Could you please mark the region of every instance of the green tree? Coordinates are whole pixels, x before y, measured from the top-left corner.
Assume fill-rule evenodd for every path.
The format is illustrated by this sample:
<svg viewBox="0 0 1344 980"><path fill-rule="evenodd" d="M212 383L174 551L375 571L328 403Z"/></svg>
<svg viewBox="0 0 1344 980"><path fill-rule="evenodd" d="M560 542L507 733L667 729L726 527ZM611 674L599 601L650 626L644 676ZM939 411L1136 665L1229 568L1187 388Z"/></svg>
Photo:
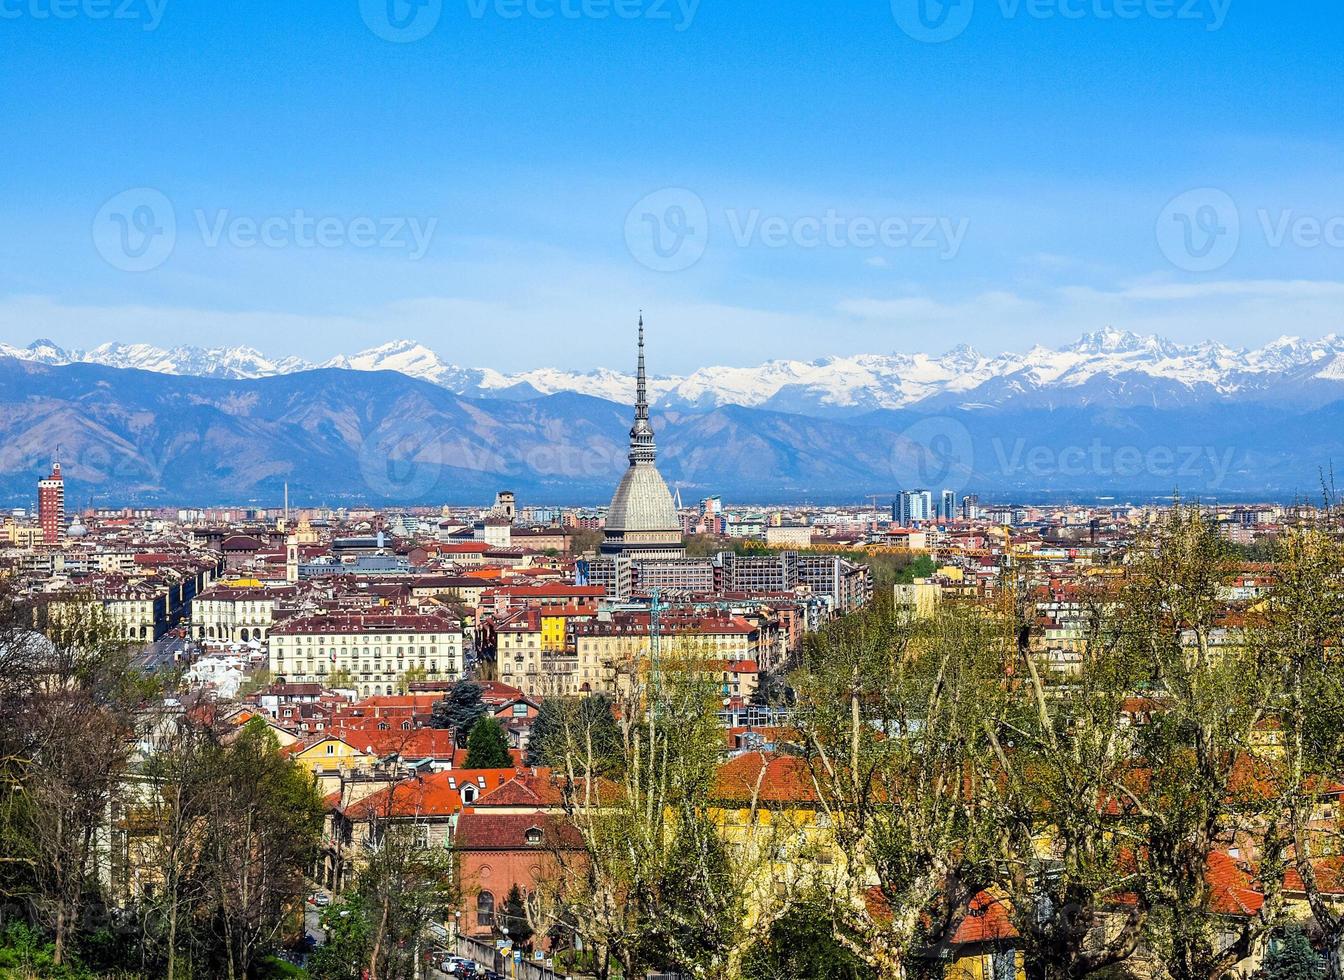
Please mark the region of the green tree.
<svg viewBox="0 0 1344 980"><path fill-rule="evenodd" d="M354 688L356 683L354 676L351 671L346 668L340 667L335 669L328 675L324 686L329 690L344 689L350 689Z"/></svg>
<svg viewBox="0 0 1344 980"><path fill-rule="evenodd" d="M213 751L209 811L202 825L201 885L204 896L196 914L209 927L198 939L211 951L217 972L233 980L247 975L280 940L293 908L301 904L307 892L306 872L315 857L324 815L323 802L308 772L282 754L268 729L248 725L230 743L217 745Z"/></svg>
<svg viewBox="0 0 1344 980"><path fill-rule="evenodd" d="M598 775L611 776L618 770L621 751L621 736L615 719L613 698L605 694L593 694L582 698L562 697L549 697L544 700L532 725L525 759L527 765L563 768L567 755L580 752L591 741Z"/></svg>
<svg viewBox="0 0 1344 980"><path fill-rule="evenodd" d="M836 941L833 934L828 906L822 896L805 897L773 924L769 931L750 949L744 959L742 973L745 980L872 980L873 971L850 951Z"/></svg>
<svg viewBox="0 0 1344 980"><path fill-rule="evenodd" d="M1326 966L1324 958L1314 950L1306 935L1300 929L1289 928L1271 946L1259 975L1264 980L1322 980L1326 975Z"/></svg>
<svg viewBox="0 0 1344 980"><path fill-rule="evenodd" d="M805 670L797 683L799 703L796 719L823 815L833 831L837 860L819 884L829 897L836 938L882 978L903 978L913 957L948 934L983 880L995 829L980 804L983 790L969 774L992 752L989 736L1003 690L1006 632L990 617L952 607L929 619L917 619L888 604L878 604L813 636L805 655Z"/></svg>
<svg viewBox="0 0 1344 980"><path fill-rule="evenodd" d="M519 885L515 883L511 887L501 908L498 918L499 925L507 931L509 939L524 950L529 949L533 933L526 903L526 899Z"/></svg>
<svg viewBox="0 0 1344 980"><path fill-rule="evenodd" d="M1288 820L1293 840L1293 857L1323 946L1328 975L1334 980L1344 979L1344 914L1316 876L1317 862L1338 856L1342 839L1337 826L1318 819L1337 774L1344 765L1344 674L1338 669L1338 652L1344 645L1344 551L1333 527L1337 518L1332 514L1327 519L1288 531L1276 540L1274 583L1253 617L1250 643L1257 656L1277 672L1279 682L1278 711L1274 718L1282 733L1283 761L1278 770L1288 804Z"/></svg>
<svg viewBox="0 0 1344 980"><path fill-rule="evenodd" d="M455 731L458 744L462 745L478 719L488 712L482 699L483 687L466 679L455 684L444 699L434 704L431 721L432 728Z"/></svg>
<svg viewBox="0 0 1344 980"><path fill-rule="evenodd" d="M579 857L561 847L552 852L560 871L534 893L539 928L573 934L593 956L591 968L600 980L608 978L614 960L625 977L650 968L701 978L737 976L744 951L777 913L764 870L774 854L765 835L746 828L730 847L723 839L713 800L722 743L714 684L699 664L704 654L678 649L661 657L655 674L644 660L622 666L619 709L620 755L613 782L600 776L609 764L599 756L596 742L577 728L565 737L563 776L566 816L583 844Z"/></svg>
<svg viewBox="0 0 1344 980"><path fill-rule="evenodd" d="M412 684L422 682L428 680L428 672L427 668L417 666L406 669L399 678L397 684L398 693L403 695L408 692Z"/></svg>
<svg viewBox="0 0 1344 980"><path fill-rule="evenodd" d="M481 717L473 726L467 741L468 752L465 767L469 769L499 769L512 767L513 761L509 748L507 737L500 722L495 717Z"/></svg>
<svg viewBox="0 0 1344 980"><path fill-rule="evenodd" d="M1086 976L1128 960L1137 950L1148 920L1150 895L1137 887L1131 853L1147 822L1124 805L1099 807L1096 801L1125 799L1112 784L1133 771L1134 738L1124 719L1124 704L1145 678L1137 660L1120 644L1123 622L1117 591L1105 585L1080 586L1076 594L1081 630L1081 664L1075 677L1053 678L1037 664L1035 592L1024 576L1005 597L1001 610L1014 627L1013 672L1022 682L988 732L993 752L981 761L982 786L997 832L995 880L1007 898L1024 953L1046 980ZM1117 897L1127 892L1134 899L1117 911Z"/></svg>
<svg viewBox="0 0 1344 980"><path fill-rule="evenodd" d="M366 910L370 925L369 946L365 962L370 980L411 980L418 974L416 959L422 950L429 924L444 921L458 897L449 850L429 843L425 825L385 816L374 821L369 831L380 843L357 879L356 890Z"/></svg>
<svg viewBox="0 0 1344 980"><path fill-rule="evenodd" d="M141 769L148 787L135 810L154 827L154 833L143 844L145 861L157 872L161 884L153 896L140 905L146 946L161 954L166 980L173 980L179 974L179 955L189 935L192 911L203 899L202 879L196 874L201 858L202 826L207 822L213 808L214 782L214 761L218 748L218 733L185 717L169 719L169 731ZM263 731L267 729L263 720L256 718Z"/></svg>
<svg viewBox="0 0 1344 980"><path fill-rule="evenodd" d="M1123 650L1157 695L1158 707L1145 724L1135 726L1133 754L1143 765L1130 767L1131 777L1112 780L1112 791L1140 827L1135 886L1152 910L1145 940L1176 980L1217 980L1252 953L1274 927L1283 904L1283 870L1290 837L1281 772L1260 760L1256 736L1282 689L1278 669L1249 642L1217 642L1225 633L1226 585L1236 569L1214 525L1198 507L1177 506L1133 549L1124 601ZM1258 845L1258 886L1265 896L1258 913L1231 922L1215 908L1210 869L1221 847L1241 833L1255 834Z"/></svg>
<svg viewBox="0 0 1344 980"><path fill-rule="evenodd" d="M327 980L361 980L368 963L373 930L369 920L369 911L362 896L355 892L328 906L322 916L322 925L326 935L325 942L314 950L308 961L309 975Z"/></svg>
<svg viewBox="0 0 1344 980"><path fill-rule="evenodd" d="M15 900L29 918L52 938L52 965L64 966L78 942L88 913L97 911L105 898L98 873L99 841L108 810L116 805L141 732L141 708L157 687L134 667L129 649L96 601L72 599L34 608L0 593L0 856L0 894Z"/></svg>

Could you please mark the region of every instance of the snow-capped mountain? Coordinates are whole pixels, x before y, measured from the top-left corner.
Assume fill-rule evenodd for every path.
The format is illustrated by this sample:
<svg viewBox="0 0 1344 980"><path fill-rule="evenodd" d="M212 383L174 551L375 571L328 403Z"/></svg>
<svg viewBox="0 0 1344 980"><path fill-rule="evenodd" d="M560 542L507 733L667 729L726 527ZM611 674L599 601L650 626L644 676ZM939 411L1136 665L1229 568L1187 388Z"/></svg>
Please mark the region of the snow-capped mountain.
<svg viewBox="0 0 1344 980"><path fill-rule="evenodd" d="M814 361L772 360L755 367L710 366L683 377L651 378L650 399L665 409L710 409L732 405L809 415L853 415L876 409L1050 407L1070 405L1178 407L1236 398L1319 405L1344 397L1344 339L1332 334L1314 342L1286 336L1255 350L1235 349L1213 342L1188 345L1108 328L1059 349L1037 346L1028 351L986 356L963 344L942 355L891 353L828 357ZM634 374L603 369L587 372L541 369L508 374L494 368L471 368L448 363L430 348L409 340L396 341L316 365L298 358L271 359L250 347L175 347L167 350L143 344L108 343L86 351L63 349L47 339L20 348L0 343L0 355L51 365L87 363L181 375L249 380L321 368L363 371L393 371L427 381L465 397L518 399L573 391L624 403L633 396Z"/></svg>
<svg viewBox="0 0 1344 980"><path fill-rule="evenodd" d="M89 363L112 367L136 369L174 375L239 379L260 378L312 369L314 365L295 357L272 360L252 348L240 347L205 348L193 346L181 346L165 349L145 344L105 343L89 350L65 349L48 340L40 339L22 348L0 342L0 355L51 365Z"/></svg>

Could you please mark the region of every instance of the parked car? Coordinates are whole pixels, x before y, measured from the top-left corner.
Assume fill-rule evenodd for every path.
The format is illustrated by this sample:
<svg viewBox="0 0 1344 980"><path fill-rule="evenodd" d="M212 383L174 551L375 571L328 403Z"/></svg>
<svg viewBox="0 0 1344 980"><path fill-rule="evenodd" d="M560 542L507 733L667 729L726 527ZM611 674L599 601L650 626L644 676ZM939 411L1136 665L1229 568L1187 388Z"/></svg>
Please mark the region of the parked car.
<svg viewBox="0 0 1344 980"><path fill-rule="evenodd" d="M324 892L319 892L314 894L313 899L314 904L319 907L327 907L331 901L330 895Z"/></svg>
<svg viewBox="0 0 1344 980"><path fill-rule="evenodd" d="M441 965L440 969L444 972L455 976L464 977L475 976L484 972L484 968L474 961L459 956L449 956Z"/></svg>

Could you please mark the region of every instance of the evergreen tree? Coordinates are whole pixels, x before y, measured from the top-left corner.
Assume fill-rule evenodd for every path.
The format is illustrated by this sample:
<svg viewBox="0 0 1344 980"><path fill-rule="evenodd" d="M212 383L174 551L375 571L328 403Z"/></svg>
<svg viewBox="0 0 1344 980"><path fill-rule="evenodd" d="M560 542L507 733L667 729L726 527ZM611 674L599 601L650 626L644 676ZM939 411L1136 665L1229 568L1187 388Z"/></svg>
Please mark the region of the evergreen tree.
<svg viewBox="0 0 1344 980"><path fill-rule="evenodd" d="M1325 961L1313 948L1309 940L1301 930L1293 928L1285 931L1266 956L1261 973L1262 980L1321 980L1325 975Z"/></svg>
<svg viewBox="0 0 1344 980"><path fill-rule="evenodd" d="M512 767L513 761L502 725L494 717L483 717L477 721L472 728L467 742L468 752L465 767L469 769L496 769Z"/></svg>
<svg viewBox="0 0 1344 980"><path fill-rule="evenodd" d="M471 681L464 680L457 683L443 700L435 703L430 724L435 728L455 731L458 745L464 744L467 734L471 731L477 720L486 714L487 710L482 698L483 690L482 686Z"/></svg>
<svg viewBox="0 0 1344 980"><path fill-rule="evenodd" d="M567 755L586 754L587 742L591 738L598 774L609 775L617 768L622 750L621 736L614 717L612 697L604 694L594 694L581 698L550 697L544 700L532 725L525 760L527 765L563 768Z"/></svg>
<svg viewBox="0 0 1344 980"><path fill-rule="evenodd" d="M533 932L528 916L524 897L519 885L515 883L510 889L500 913L499 920L501 926L507 928L509 939L523 949L529 948Z"/></svg>

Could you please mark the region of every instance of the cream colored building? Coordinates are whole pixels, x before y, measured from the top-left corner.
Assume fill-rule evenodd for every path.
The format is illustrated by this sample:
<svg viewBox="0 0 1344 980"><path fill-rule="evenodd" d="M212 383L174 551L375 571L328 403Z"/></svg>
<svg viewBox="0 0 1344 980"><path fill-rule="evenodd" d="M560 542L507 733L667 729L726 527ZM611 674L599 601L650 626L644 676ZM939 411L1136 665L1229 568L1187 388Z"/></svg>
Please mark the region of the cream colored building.
<svg viewBox="0 0 1344 980"><path fill-rule="evenodd" d="M765 533L765 539L767 547L792 548L808 548L812 545L813 527L803 525L784 525L774 526L766 526Z"/></svg>
<svg viewBox="0 0 1344 980"><path fill-rule="evenodd" d="M293 618L273 627L269 635L269 667L275 679L298 683L313 682L327 684L338 671L348 676L350 685L363 696L397 693L404 685L404 676L411 671L429 680L458 680L463 674L463 636L460 624L448 616L417 613L332 613Z"/></svg>
<svg viewBox="0 0 1344 980"><path fill-rule="evenodd" d="M511 616L497 627L497 667L500 680L531 695L574 695L590 693L616 693L623 677L629 677L632 669L650 661L652 651L648 615L619 614L596 620L573 622L562 649L544 641L542 610L528 609ZM660 627L659 649L665 656L701 658L718 665L757 659L763 639L760 629L739 617L711 617L669 620ZM721 666L714 671L716 680Z"/></svg>
<svg viewBox="0 0 1344 980"><path fill-rule="evenodd" d="M254 640L265 642L275 621L277 607L292 602L298 591L292 587L243 587L217 586L198 595L191 603L191 636L199 642L244 643Z"/></svg>

